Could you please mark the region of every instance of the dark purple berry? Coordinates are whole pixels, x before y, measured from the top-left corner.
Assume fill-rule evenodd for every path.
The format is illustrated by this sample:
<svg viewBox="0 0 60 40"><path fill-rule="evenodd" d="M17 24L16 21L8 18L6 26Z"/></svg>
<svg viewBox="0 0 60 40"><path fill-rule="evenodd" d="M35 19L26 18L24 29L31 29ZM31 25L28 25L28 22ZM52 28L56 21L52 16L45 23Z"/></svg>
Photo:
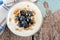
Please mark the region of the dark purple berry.
<svg viewBox="0 0 60 40"><path fill-rule="evenodd" d="M28 28L29 26L26 21L22 21L22 26L23 24L24 28Z"/></svg>
<svg viewBox="0 0 60 40"><path fill-rule="evenodd" d="M28 23L30 19L30 18L28 15L26 18L25 18Z"/></svg>
<svg viewBox="0 0 60 40"><path fill-rule="evenodd" d="M29 23L32 24L35 22L32 20L30 20Z"/></svg>
<svg viewBox="0 0 60 40"><path fill-rule="evenodd" d="M20 16L20 21L26 20L25 19L25 17L24 16Z"/></svg>
<svg viewBox="0 0 60 40"><path fill-rule="evenodd" d="M21 10L20 12L22 16L25 16L26 15L26 11L25 10Z"/></svg>
<svg viewBox="0 0 60 40"><path fill-rule="evenodd" d="M29 16L33 16L32 11L27 11L27 12Z"/></svg>
<svg viewBox="0 0 60 40"><path fill-rule="evenodd" d="M17 25L20 27L23 27L22 23L20 21Z"/></svg>
<svg viewBox="0 0 60 40"><path fill-rule="evenodd" d="M29 26L30 25L26 23L24 26L24 28L28 28Z"/></svg>
<svg viewBox="0 0 60 40"><path fill-rule="evenodd" d="M16 20L19 21L19 16L18 17L17 15Z"/></svg>

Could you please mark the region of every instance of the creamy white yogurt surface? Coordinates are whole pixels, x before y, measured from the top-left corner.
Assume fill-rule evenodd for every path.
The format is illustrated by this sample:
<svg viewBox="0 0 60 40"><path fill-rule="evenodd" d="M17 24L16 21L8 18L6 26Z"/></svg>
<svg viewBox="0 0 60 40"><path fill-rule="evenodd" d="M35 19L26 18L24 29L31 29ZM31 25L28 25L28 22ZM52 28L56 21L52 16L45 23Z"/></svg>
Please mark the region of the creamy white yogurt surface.
<svg viewBox="0 0 60 40"><path fill-rule="evenodd" d="M34 3L26 1L22 2L21 2L17 4L11 8L8 14L7 20L8 28L15 34L19 36L30 36L36 33L40 28L42 24L43 20L43 18L40 10ZM30 9L30 10L34 10L36 14L35 13L35 18L36 22L34 26L32 26L33 28L33 30L28 30L16 31L15 28L18 27L14 22L13 15L13 11L17 9L15 8L23 8L27 6L28 4ZM9 18L13 19L11 20L13 21L9 22Z"/></svg>

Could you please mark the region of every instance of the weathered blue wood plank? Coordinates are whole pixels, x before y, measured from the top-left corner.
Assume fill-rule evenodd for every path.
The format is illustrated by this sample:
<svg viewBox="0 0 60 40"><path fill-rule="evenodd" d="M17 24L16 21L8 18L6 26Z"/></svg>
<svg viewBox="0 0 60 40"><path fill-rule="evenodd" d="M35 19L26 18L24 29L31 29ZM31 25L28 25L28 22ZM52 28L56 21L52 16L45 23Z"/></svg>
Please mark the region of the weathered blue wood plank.
<svg viewBox="0 0 60 40"><path fill-rule="evenodd" d="M53 12L54 12L60 9L60 0L42 0L38 0L37 4L40 8L44 17L46 15L46 11L43 5L44 1L46 1L48 3L49 7L49 9Z"/></svg>

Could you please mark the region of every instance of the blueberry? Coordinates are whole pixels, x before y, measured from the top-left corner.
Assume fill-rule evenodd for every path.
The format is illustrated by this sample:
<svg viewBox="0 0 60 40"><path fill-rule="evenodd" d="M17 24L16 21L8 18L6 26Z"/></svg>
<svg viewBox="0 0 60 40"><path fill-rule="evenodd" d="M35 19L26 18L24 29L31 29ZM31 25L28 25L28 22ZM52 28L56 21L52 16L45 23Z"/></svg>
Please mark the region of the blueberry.
<svg viewBox="0 0 60 40"><path fill-rule="evenodd" d="M29 27L29 26L26 21L23 21L21 22L24 27L25 28Z"/></svg>
<svg viewBox="0 0 60 40"><path fill-rule="evenodd" d="M24 25L26 22L27 21L22 21L20 22Z"/></svg>
<svg viewBox="0 0 60 40"><path fill-rule="evenodd" d="M19 16L18 17L17 15L16 20L19 21Z"/></svg>
<svg viewBox="0 0 60 40"><path fill-rule="evenodd" d="M21 21L21 24L24 26L26 23L26 21Z"/></svg>
<svg viewBox="0 0 60 40"><path fill-rule="evenodd" d="M24 28L28 28L29 26L29 24L25 24L24 27Z"/></svg>
<svg viewBox="0 0 60 40"><path fill-rule="evenodd" d="M24 26L24 28L28 28L29 26L29 24L25 23Z"/></svg>
<svg viewBox="0 0 60 40"><path fill-rule="evenodd" d="M29 23L32 24L35 22L32 20L30 20Z"/></svg>
<svg viewBox="0 0 60 40"><path fill-rule="evenodd" d="M25 19L25 17L24 16L20 16L20 21L26 20Z"/></svg>
<svg viewBox="0 0 60 40"><path fill-rule="evenodd" d="M28 16L25 18L25 19L28 23L31 18Z"/></svg>
<svg viewBox="0 0 60 40"><path fill-rule="evenodd" d="M29 16L33 16L32 11L27 11L27 12Z"/></svg>
<svg viewBox="0 0 60 40"><path fill-rule="evenodd" d="M23 27L22 23L20 21L17 25L20 27Z"/></svg>
<svg viewBox="0 0 60 40"><path fill-rule="evenodd" d="M26 15L26 11L25 10L21 10L20 12L22 16L25 16Z"/></svg>

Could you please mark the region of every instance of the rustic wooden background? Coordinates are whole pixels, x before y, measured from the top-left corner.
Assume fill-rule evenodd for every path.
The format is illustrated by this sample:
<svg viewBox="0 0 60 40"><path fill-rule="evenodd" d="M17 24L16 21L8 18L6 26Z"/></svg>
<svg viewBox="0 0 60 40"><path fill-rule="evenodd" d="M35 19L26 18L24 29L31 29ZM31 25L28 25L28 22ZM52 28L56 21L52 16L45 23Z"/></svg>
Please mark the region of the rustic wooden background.
<svg viewBox="0 0 60 40"><path fill-rule="evenodd" d="M38 32L34 35L34 39L37 40L60 40L60 10L55 11L57 12L52 13L52 11L50 10L47 2L43 2L45 3L43 4L46 10L47 16L44 17L43 25L42 26L39 32ZM15 35L6 27L3 34L0 36L0 40L32 40L32 36L28 37L20 37Z"/></svg>

